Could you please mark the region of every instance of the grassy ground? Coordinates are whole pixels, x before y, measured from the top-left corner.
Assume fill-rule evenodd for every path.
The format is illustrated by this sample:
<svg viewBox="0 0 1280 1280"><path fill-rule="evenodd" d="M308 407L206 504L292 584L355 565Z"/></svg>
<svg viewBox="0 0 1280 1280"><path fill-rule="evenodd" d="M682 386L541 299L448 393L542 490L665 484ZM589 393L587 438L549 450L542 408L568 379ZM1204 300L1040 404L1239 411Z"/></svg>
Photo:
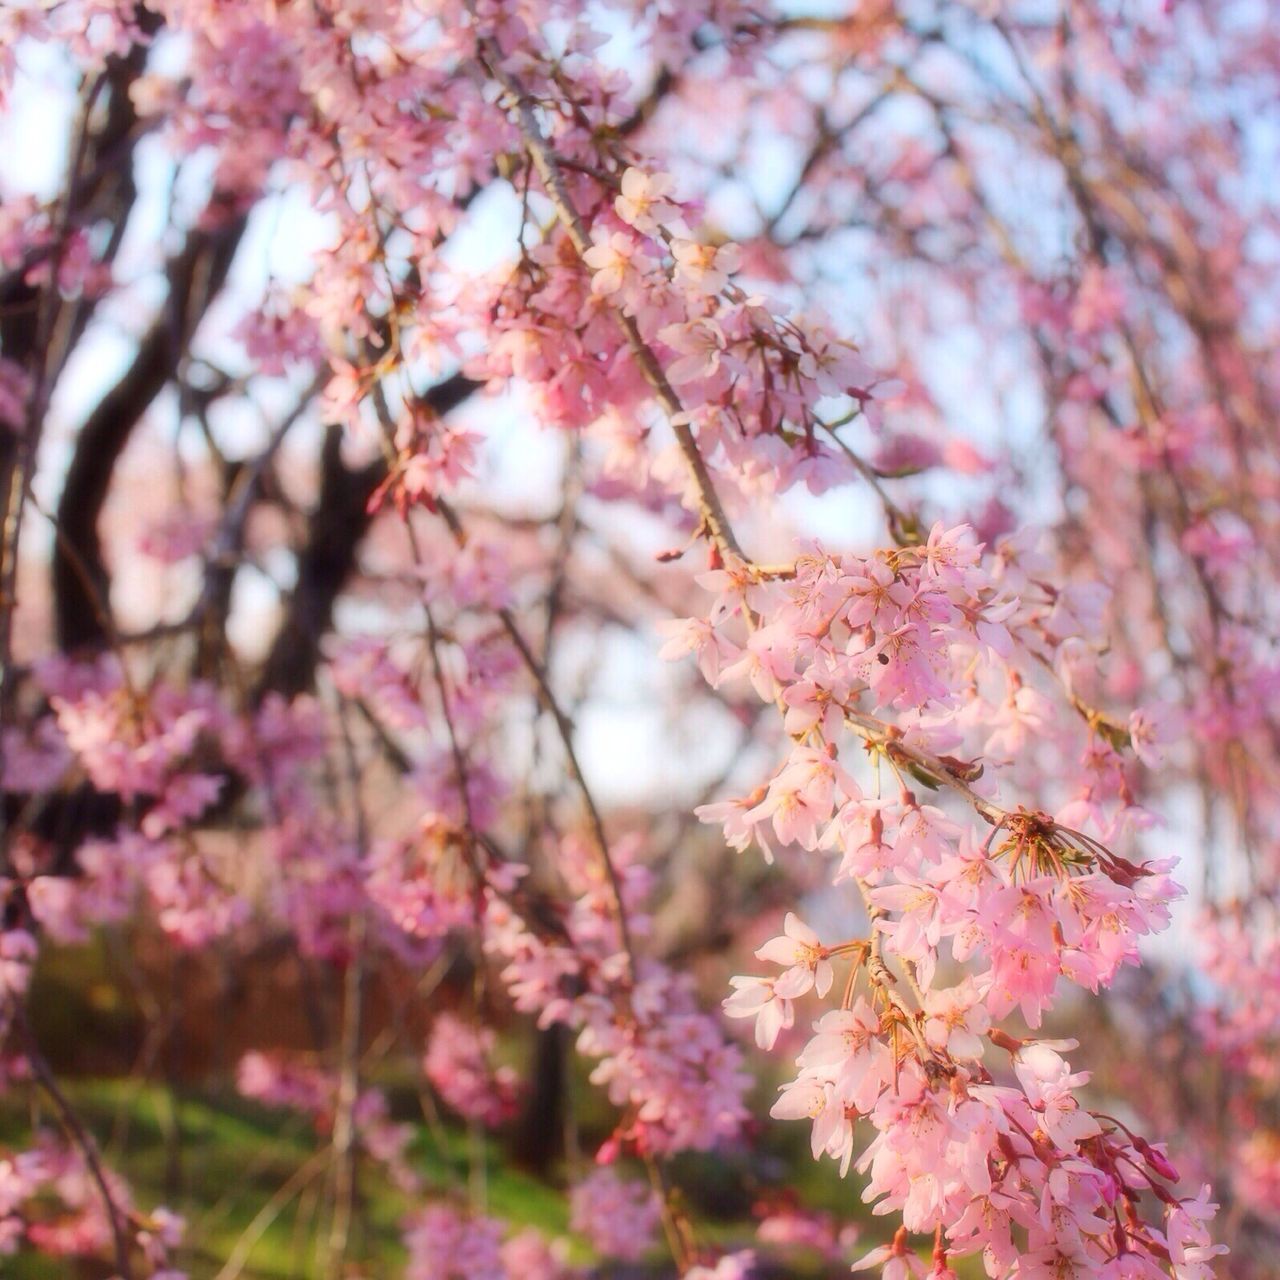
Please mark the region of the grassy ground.
<svg viewBox="0 0 1280 1280"><path fill-rule="evenodd" d="M325 1165L313 1156L325 1146L297 1120L238 1100L190 1096L174 1104L167 1091L124 1083L82 1082L66 1088L82 1117L100 1139L107 1161L126 1175L141 1206L164 1203L187 1218L191 1249L183 1260L195 1280L213 1277L237 1249L245 1259L241 1280L308 1280L315 1274L317 1241L323 1224L318 1209L325 1184ZM481 1167L488 1209L498 1216L554 1234L567 1231L567 1203L554 1188L501 1164L489 1150ZM401 1256L398 1223L411 1204L404 1194L369 1170L362 1170L361 1203L352 1235L352 1255L378 1258L375 1276L394 1275ZM413 1165L431 1188L466 1188L472 1175L471 1145L465 1132L444 1127L431 1133L424 1129L413 1155ZM30 1257L0 1260L0 1275L15 1280L80 1280L89 1273ZM20 1142L29 1131L29 1116L0 1111L0 1143Z"/></svg>

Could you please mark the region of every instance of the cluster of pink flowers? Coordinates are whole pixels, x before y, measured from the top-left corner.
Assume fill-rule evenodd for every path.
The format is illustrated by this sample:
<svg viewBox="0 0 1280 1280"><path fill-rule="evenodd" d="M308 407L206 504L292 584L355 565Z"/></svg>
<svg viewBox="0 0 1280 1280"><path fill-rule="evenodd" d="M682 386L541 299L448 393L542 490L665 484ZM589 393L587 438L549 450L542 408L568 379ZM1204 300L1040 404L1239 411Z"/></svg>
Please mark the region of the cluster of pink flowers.
<svg viewBox="0 0 1280 1280"><path fill-rule="evenodd" d="M1070 699L1070 650L1080 626L1061 600L1045 600L1007 555L985 562L966 530L934 528L927 542L881 553L871 560L812 553L785 579L762 581L746 566L729 565L702 578L716 594L707 627L691 624L677 633L668 649L692 648L717 682L746 681L783 712L793 748L776 772L749 798L702 809L735 846L831 852L834 884L851 881L862 895L871 931L827 945L795 916L756 955L781 969L765 977L737 978L726 1012L756 1019L757 1041L768 1049L795 1020L795 1001L831 992L838 962L850 968L841 1005L820 1017L772 1114L813 1120L813 1151L870 1174L863 1196L916 1232L941 1231L955 1255L981 1250L990 1276L1100 1272L1135 1255L1151 1268L1174 1256L1179 1277L1207 1276L1214 1252L1203 1225L1214 1206L1164 1189L1177 1174L1164 1154L1114 1121L1094 1117L1076 1098L1088 1075L1071 1071L1052 1042L1016 1039L995 1028L1014 1011L1037 1028L1062 978L1095 991L1136 958L1138 938L1164 927L1179 889L1168 877L1169 862L1134 864L1101 843L1142 821L1127 802L1120 742L1104 740L1086 717L1076 738L1084 791L1062 803L1059 816L999 806L993 773L971 764L990 732L985 709L1001 707L1038 679L1044 698ZM864 747L875 785L869 795L843 762L847 738ZM1017 1086L1002 1085L985 1062L988 1040L1010 1051ZM917 798L920 786L958 796L979 825ZM1166 1208L1162 1226L1141 1218L1141 1199L1154 1189ZM859 1152L853 1125L869 1118L877 1136ZM970 967L959 986L938 986L937 974Z"/></svg>
<svg viewBox="0 0 1280 1280"><path fill-rule="evenodd" d="M412 1216L406 1226L404 1237L410 1260L405 1273L408 1280L507 1280L508 1273L502 1254L503 1223L492 1218L458 1214L445 1203L429 1204Z"/></svg>
<svg viewBox="0 0 1280 1280"><path fill-rule="evenodd" d="M163 683L144 695L129 685L115 658L105 658L93 666L52 659L44 664L40 678L67 746L98 791L118 794L127 802L143 796L157 800L142 825L149 834L160 835L185 818L196 818L217 796L217 779L190 774L187 767L200 735L213 729L216 713L212 691L199 688L184 694Z"/></svg>
<svg viewBox="0 0 1280 1280"><path fill-rule="evenodd" d="M839 1225L831 1213L804 1209L795 1204L769 1204L758 1209L757 1239L764 1245L785 1250L798 1248L810 1250L834 1261L846 1256L861 1234L853 1224Z"/></svg>
<svg viewBox="0 0 1280 1280"><path fill-rule="evenodd" d="M497 319L503 337L491 355L467 368L494 381L516 375L529 383L544 421L567 428L653 418L652 360L660 362L671 393L659 397L670 415L674 394L682 405L671 421L696 429L700 452L738 493L771 496L802 482L815 493L848 480L848 464L812 409L824 397L876 412L875 397L893 394L897 385L879 380L852 344L837 337L823 320L804 315L778 316L762 297L745 293L730 280L740 263L736 245L713 246L689 237L693 213L670 200L671 176L630 167L619 178L621 195L596 213L582 260L567 256L556 236L527 252L535 270L512 277L499 296ZM613 475L630 475L633 490L650 475L698 506L679 455L670 449L637 469L637 440L614 436ZM614 316L633 322L649 358L639 356Z"/></svg>
<svg viewBox="0 0 1280 1280"><path fill-rule="evenodd" d="M474 527L485 434L434 409L422 383L451 371L570 437L583 491L659 518L708 555L695 616L663 621L664 657L689 657L725 703L777 709L775 766L697 812L737 851L759 848L793 903L722 1006L785 1064L773 1118L811 1122L811 1154L863 1175L863 1199L903 1225L855 1265L951 1280L953 1258L978 1254L991 1280L1206 1280L1216 1257L1209 1191L1183 1186L1168 1153L1092 1100L1087 1046L1037 1036L1065 987L1099 993L1170 923L1173 859L1133 852L1157 823L1145 804L1167 753L1201 753L1191 775L1230 812L1255 865L1275 863L1274 614L1252 575L1277 533L1271 376L1249 353L1275 348L1235 282L1247 230L1197 159L1234 145L1216 129L1213 144L1105 116L1079 121L1071 41L1084 42L1099 102L1135 97L1136 66L1166 46L1135 18L1131 67L1110 47L1111 9L1085 5L1061 24L966 5L919 25L875 4L828 22L743 3L626 3L637 67L598 56L604 24L577 0L325 0L317 4L150 0L172 43L128 89L139 127L182 156L207 156L210 197L191 234L223 233L283 179L323 214L329 240L307 280L229 327L254 383L321 368L318 410L356 455L386 464L357 502L398 540L369 555L363 591L387 598L395 625L327 648L317 698L253 697L126 654L36 663L23 724L3 728L0 776L9 794L39 797L85 780L109 815L67 855L29 832L5 841L0 950L0 1028L8 1032L28 992L42 937L67 942L144 909L178 947L279 929L339 972L370 956L421 965L461 945L500 974L502 999L542 1028L567 1026L617 1116L596 1170L572 1190L573 1224L605 1256L639 1259L674 1206L609 1163L739 1143L749 1130L747 1059L690 975L657 954L647 844L618 838L596 809L548 654L561 617L576 509L528 539ZM774 242L777 221L812 216L791 247L860 224L861 199L890 201L892 240L933 263L965 303L993 307L941 226L996 227L1007 309L1042 354L1062 475L1117 524L1098 529L1075 577L993 495L971 525L927 521L899 505L895 483L935 467L968 480L1012 478L975 446L944 433L916 351L895 362L910 382L880 376L837 319L797 303L826 268ZM956 23L966 50L1062 27L1039 61L1061 70L1061 123L1035 88L978 116L1045 122L1033 149L1059 155L1087 251L1069 270L1018 249L971 170L983 148L954 142L955 115L904 51ZM755 238L748 181L725 203L679 196L682 145L659 162L630 137L651 115L638 64L666 82L704 53L739 116L803 137L816 83L830 89L797 190ZM82 1153L42 1147L0 1160L0 1248L107 1256L123 1228L150 1276L167 1277L180 1226L164 1210L141 1216L113 1174L101 1196ZM1277 947L1265 892L1207 932L1211 994L1190 1024L1248 1089L1275 1090ZM560 1246L441 1200L418 1205L405 1222L409 1280L572 1276ZM57 204L17 198L0 209L0 265L6 280L85 307L114 283L97 224L59 226ZM801 489L816 495L857 483L885 509L887 545L858 553L814 545L777 565L750 560L730 525ZM0 99L15 82L17 38L64 43L87 84L143 36L144 8L114 0L70 0L43 13L0 14ZM509 1119L519 1092L490 1027L437 1014L420 1067L449 1109L486 1127ZM341 1088L332 1068L251 1053L237 1073L242 1094L334 1129ZM842 154L840 119L904 85L947 142L938 157L916 136L876 159ZM479 270L449 240L491 180L520 205L509 257ZM352 1102L360 1148L413 1195L421 1189L383 1092L362 1084ZM0 357L0 444L43 420L41 378ZM193 518L160 521L141 541L145 554L175 566L220 543L225 526ZM1277 1210L1277 1144L1266 1130L1240 1151L1233 1190L1256 1209ZM759 1242L813 1245L834 1258L851 1241L832 1220L770 1216ZM1109 186L1074 154L1095 135L1120 157L1146 132L1154 152ZM1146 620L1128 627L1096 578L1143 567ZM755 1266L749 1252L703 1261L676 1259L692 1280L738 1280ZM1161 169L1192 171L1182 199L1131 194ZM924 305L889 308L903 335L951 322ZM364 782L379 769L406 803L371 813ZM517 776L514 724L537 702L527 776ZM889 66L893 83L847 97L844 75ZM1140 348L1176 326L1170 369L1152 368ZM885 425L895 398L919 412L913 431ZM541 787L553 756L569 784L551 803ZM68 1211L28 1221L24 1206L46 1194ZM1232 1114L1257 1119L1267 1109L1236 1095ZM933 1235L933 1263L921 1262L911 1235ZM1199 252L1201 205L1219 219ZM1034 61L1009 45L1020 78ZM828 935L833 914L858 932Z"/></svg>
<svg viewBox="0 0 1280 1280"><path fill-rule="evenodd" d="M644 1181L624 1179L614 1168L604 1167L593 1171L573 1188L571 1195L571 1227L587 1238L603 1256L624 1261L636 1261L651 1249L657 1240L661 1215L658 1198Z"/></svg>
<svg viewBox="0 0 1280 1280"><path fill-rule="evenodd" d="M519 1098L519 1079L514 1069L506 1065L494 1067L491 1062L497 1038L493 1029L474 1026L448 1013L442 1013L433 1022L423 1062L423 1073L448 1106L460 1115L491 1127L500 1125L513 1115Z"/></svg>
<svg viewBox="0 0 1280 1280"><path fill-rule="evenodd" d="M479 1214L462 1212L441 1201L413 1213L407 1221L404 1239L410 1258L405 1273L406 1280L573 1280L582 1273L567 1262L565 1242L560 1239L549 1240L535 1229L525 1229L504 1240L505 1226L500 1220Z"/></svg>
<svg viewBox="0 0 1280 1280"><path fill-rule="evenodd" d="M691 981L648 956L632 966L612 904L611 887L585 843L570 840L562 851L560 869L575 897L554 935L543 936L504 899L491 899L485 921L485 949L506 963L501 973L517 1009L537 1014L540 1026L564 1023L578 1030L578 1049L596 1062L591 1077L624 1112L616 1139L647 1153L712 1148L738 1136L747 1118L744 1096L750 1083L738 1047L727 1041L716 1021L699 1007ZM622 900L631 932L643 936L646 923L642 908L649 875L641 862L623 862L620 868Z"/></svg>
<svg viewBox="0 0 1280 1280"><path fill-rule="evenodd" d="M117 1210L127 1216L127 1223L113 1222L105 1208L94 1178L78 1151L49 1135L38 1135L39 1141L30 1151L0 1154L0 1256L10 1256L31 1248L58 1258L73 1258L111 1250L117 1230L125 1230L145 1260L153 1280L185 1280L185 1273L170 1267L171 1256L183 1243L185 1220L162 1205L143 1215L132 1208L128 1188L116 1175L106 1172Z"/></svg>

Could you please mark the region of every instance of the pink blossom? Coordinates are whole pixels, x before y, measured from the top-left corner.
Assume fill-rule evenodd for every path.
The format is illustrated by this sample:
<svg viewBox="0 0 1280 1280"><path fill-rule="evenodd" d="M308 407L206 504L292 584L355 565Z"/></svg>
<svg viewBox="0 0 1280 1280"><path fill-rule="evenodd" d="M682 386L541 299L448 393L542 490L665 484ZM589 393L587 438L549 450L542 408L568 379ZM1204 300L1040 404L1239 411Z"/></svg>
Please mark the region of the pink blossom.
<svg viewBox="0 0 1280 1280"><path fill-rule="evenodd" d="M717 246L700 244L689 239L676 239L670 249L675 260L677 281L697 293L715 296L727 287L731 275L739 269L742 253L736 244L728 243Z"/></svg>
<svg viewBox="0 0 1280 1280"><path fill-rule="evenodd" d="M648 173L633 166L625 170L621 179L621 194L615 198L614 206L619 218L644 234L654 235L663 225L670 226L680 220L680 210L669 198L674 189L674 179L667 173Z"/></svg>
<svg viewBox="0 0 1280 1280"><path fill-rule="evenodd" d="M602 1255L624 1261L633 1261L643 1256L655 1241L660 1219L659 1205L652 1190L643 1182L623 1179L614 1168L598 1168L573 1188L570 1195L572 1228L585 1236Z"/></svg>
<svg viewBox="0 0 1280 1280"><path fill-rule="evenodd" d="M488 1126L496 1126L509 1119L514 1112L519 1092L518 1080L513 1069L505 1066L494 1068L489 1063L497 1039L491 1029L473 1027L449 1013L442 1013L434 1021L423 1063L424 1074L447 1104L460 1115Z"/></svg>
<svg viewBox="0 0 1280 1280"><path fill-rule="evenodd" d="M406 1220L403 1236L409 1259L405 1272L406 1280L507 1280L507 1272L502 1255L502 1224L497 1220L479 1215L465 1215L442 1203L436 1203L415 1211Z"/></svg>
<svg viewBox="0 0 1280 1280"><path fill-rule="evenodd" d="M584 256L584 263L594 271L591 287L593 294L605 298L621 292L624 296L624 306L635 306L634 297L642 277L652 268L652 260L646 255L642 242L628 232L597 227L592 230L593 245Z"/></svg>
<svg viewBox="0 0 1280 1280"><path fill-rule="evenodd" d="M771 939L755 952L757 958L788 967L774 982L774 989L789 998L796 998L812 988L820 998L826 995L833 981L834 971L816 934L790 911L785 918L783 935Z"/></svg>
<svg viewBox="0 0 1280 1280"><path fill-rule="evenodd" d="M990 1014L981 1001L981 995L973 978L967 978L959 987L948 989L934 989L926 992L924 1032L929 1044L959 1060L974 1060L982 1058L984 1047L982 1038L991 1026Z"/></svg>
<svg viewBox="0 0 1280 1280"><path fill-rule="evenodd" d="M723 1009L728 1016L736 1018L752 1017L756 1019L755 1032L756 1043L763 1049L771 1049L781 1031L792 1026L794 1022L794 1008L791 997L779 992L775 980L739 976L729 979L734 991L723 1003Z"/></svg>

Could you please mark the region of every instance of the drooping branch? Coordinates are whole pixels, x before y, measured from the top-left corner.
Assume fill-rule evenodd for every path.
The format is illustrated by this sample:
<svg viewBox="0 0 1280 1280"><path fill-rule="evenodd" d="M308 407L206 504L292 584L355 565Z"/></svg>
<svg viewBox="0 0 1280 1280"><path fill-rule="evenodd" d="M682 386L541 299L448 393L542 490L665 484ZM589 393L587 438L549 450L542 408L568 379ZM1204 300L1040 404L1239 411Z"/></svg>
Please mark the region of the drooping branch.
<svg viewBox="0 0 1280 1280"><path fill-rule="evenodd" d="M668 418L698 494L701 517L709 535L722 554L741 559L743 555L685 416L683 405L650 347L644 340L634 319L618 308L612 312L641 371ZM539 126L533 104L519 80L503 67L501 51L491 41L484 46L493 76L511 97L516 108L525 145L560 221L580 258L591 249L591 239L581 217L571 200L558 163Z"/></svg>

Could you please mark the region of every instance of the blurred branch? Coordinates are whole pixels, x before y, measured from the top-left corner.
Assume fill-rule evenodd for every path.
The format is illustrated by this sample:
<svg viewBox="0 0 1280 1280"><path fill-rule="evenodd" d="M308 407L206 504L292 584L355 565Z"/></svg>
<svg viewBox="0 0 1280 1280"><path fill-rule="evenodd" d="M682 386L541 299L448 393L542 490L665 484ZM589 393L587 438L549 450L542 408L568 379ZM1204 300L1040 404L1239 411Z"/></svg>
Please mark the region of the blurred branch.
<svg viewBox="0 0 1280 1280"><path fill-rule="evenodd" d="M341 459L342 428L332 425L326 432L321 455L321 485L318 500L308 519L306 541L298 555L298 580L258 681L253 698L258 702L273 692L291 698L312 688L322 639L330 628L334 605L355 565L359 544L373 519L368 503L387 475L387 464L382 458L356 470L349 469ZM479 384L458 373L428 390L422 401L433 414L443 416L467 399Z"/></svg>
<svg viewBox="0 0 1280 1280"><path fill-rule="evenodd" d="M132 365L97 405L80 430L56 514L62 537L52 565L57 642L64 652L101 645L106 637L83 578L87 574L100 600L109 601L110 581L98 532L98 522L108 494L116 465L133 431L162 389L174 378L191 338L213 299L222 288L246 225L246 215L218 214L227 197L215 192L205 213L218 219L215 229L191 231L181 252L171 259L167 269L168 295L166 305L141 341Z"/></svg>

